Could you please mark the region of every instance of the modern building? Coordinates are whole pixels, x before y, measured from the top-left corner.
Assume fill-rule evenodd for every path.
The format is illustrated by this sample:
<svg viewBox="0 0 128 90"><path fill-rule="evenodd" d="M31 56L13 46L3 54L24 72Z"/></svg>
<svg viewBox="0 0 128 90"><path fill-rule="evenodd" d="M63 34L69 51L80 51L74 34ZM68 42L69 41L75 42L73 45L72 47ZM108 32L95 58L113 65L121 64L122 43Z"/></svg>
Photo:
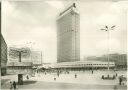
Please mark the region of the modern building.
<svg viewBox="0 0 128 90"><path fill-rule="evenodd" d="M108 62L104 61L77 61L73 62L69 62L55 63L56 64L52 65L52 68L61 69L74 70L79 70L92 69L107 69L108 67ZM111 67L113 69L115 67L115 63L113 62L109 62L110 69Z"/></svg>
<svg viewBox="0 0 128 90"><path fill-rule="evenodd" d="M116 54L112 54L108 55L110 56L110 61L114 61L117 68L123 68L127 69L127 54L120 54L114 53Z"/></svg>
<svg viewBox="0 0 128 90"><path fill-rule="evenodd" d="M31 51L31 61L33 62L33 66L41 66L42 64L42 52L40 51Z"/></svg>
<svg viewBox="0 0 128 90"><path fill-rule="evenodd" d="M112 53L114 54L109 54L109 60L110 62L114 62L117 69L118 68L127 68L127 54L126 54ZM93 61L106 61L107 63L108 59L108 55L101 55L103 56L95 57L97 56L92 56L85 58L84 59L84 60Z"/></svg>
<svg viewBox="0 0 128 90"><path fill-rule="evenodd" d="M7 45L4 39L2 34L0 34L0 38L1 48L0 52L2 53L0 53L1 57L0 55L1 65L1 73L2 77L4 75L6 75L7 63Z"/></svg>
<svg viewBox="0 0 128 90"><path fill-rule="evenodd" d="M60 14L57 20L57 29L58 27L57 34L57 61L58 63L63 62L68 62L79 61L80 59L80 16L75 4L74 2L73 5L72 5L62 12Z"/></svg>

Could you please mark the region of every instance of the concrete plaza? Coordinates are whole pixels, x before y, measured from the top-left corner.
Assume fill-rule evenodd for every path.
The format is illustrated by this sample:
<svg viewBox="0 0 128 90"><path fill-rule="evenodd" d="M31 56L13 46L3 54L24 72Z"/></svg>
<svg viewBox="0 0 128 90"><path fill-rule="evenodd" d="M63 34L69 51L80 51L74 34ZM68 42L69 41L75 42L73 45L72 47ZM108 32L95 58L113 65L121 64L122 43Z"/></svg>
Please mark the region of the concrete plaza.
<svg viewBox="0 0 128 90"><path fill-rule="evenodd" d="M39 90L37 89L44 90L48 89L61 90L67 89L74 90L79 90L83 89L88 90L126 90L127 88L127 86L125 85L119 85L119 82L118 77L114 80L102 80L101 77L103 75L107 75L107 73L106 71L102 71L96 70L98 71L95 71L94 70L93 75L91 71L87 71L83 72L83 71L78 72L78 71L73 72L69 72L69 74L65 74L63 73L59 75L59 78L56 73L47 73L46 75L43 73L39 73L34 76L36 77L30 77L30 78L28 81L24 75L24 85L18 85L18 90L20 89L20 90L24 89ZM9 76L5 76L1 78L5 79L9 78L13 80L11 81L17 81L17 76L15 75L11 75ZM118 76L122 75L127 76L126 71L117 71ZM6 82L3 86L3 89L9 89L9 85L8 83L10 82ZM116 73L113 71L111 71L111 75L110 76ZM75 78L75 74L77 74L77 78ZM56 78L56 80L53 79Z"/></svg>

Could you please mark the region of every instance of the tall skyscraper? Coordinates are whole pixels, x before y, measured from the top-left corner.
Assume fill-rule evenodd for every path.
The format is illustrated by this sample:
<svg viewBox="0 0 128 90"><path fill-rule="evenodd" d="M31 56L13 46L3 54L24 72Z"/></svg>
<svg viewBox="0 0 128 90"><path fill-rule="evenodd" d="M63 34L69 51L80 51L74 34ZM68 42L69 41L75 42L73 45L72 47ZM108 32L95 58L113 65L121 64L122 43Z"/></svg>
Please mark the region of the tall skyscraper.
<svg viewBox="0 0 128 90"><path fill-rule="evenodd" d="M75 3L72 4L72 5L62 12L60 14L57 20L57 29L58 27L57 34L57 60L58 64L60 62L68 62L79 61L80 59L80 16L76 7Z"/></svg>

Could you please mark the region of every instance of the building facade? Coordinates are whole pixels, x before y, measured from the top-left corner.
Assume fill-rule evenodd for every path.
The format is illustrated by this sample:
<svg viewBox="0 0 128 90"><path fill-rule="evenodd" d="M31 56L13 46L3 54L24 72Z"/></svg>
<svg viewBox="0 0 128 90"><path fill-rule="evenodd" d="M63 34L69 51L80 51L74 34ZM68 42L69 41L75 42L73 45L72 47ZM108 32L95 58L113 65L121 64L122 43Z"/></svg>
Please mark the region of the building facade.
<svg viewBox="0 0 128 90"><path fill-rule="evenodd" d="M1 45L1 55L0 53L1 57L0 59L1 61L1 73L2 77L4 75L6 75L7 63L7 45L1 33L0 35L0 37L1 41L0 39Z"/></svg>
<svg viewBox="0 0 128 90"><path fill-rule="evenodd" d="M75 3L68 8L62 12L60 14L57 20L57 30L58 28L57 33L57 61L58 63L63 62L68 62L79 61L80 59L80 16L77 10Z"/></svg>
<svg viewBox="0 0 128 90"><path fill-rule="evenodd" d="M116 67L117 68L122 68L127 69L127 54L123 54L119 53L121 54L117 53L112 53L114 54L109 54L109 60L110 62L114 62ZM95 61L93 60L98 61L106 61L107 63L108 59L108 55L103 55L101 56L97 57L95 56L91 56L84 59L86 60L91 61Z"/></svg>
<svg viewBox="0 0 128 90"><path fill-rule="evenodd" d="M41 66L42 64L42 52L40 51L32 51L31 54L31 61L33 62L33 66Z"/></svg>
<svg viewBox="0 0 128 90"><path fill-rule="evenodd" d="M108 62L104 61L77 61L75 62L68 62L56 63L51 67L58 69L64 69L75 70L79 70L92 69L90 70L95 69L107 69L108 67ZM110 69L114 69L115 65L115 63L113 62L109 62Z"/></svg>

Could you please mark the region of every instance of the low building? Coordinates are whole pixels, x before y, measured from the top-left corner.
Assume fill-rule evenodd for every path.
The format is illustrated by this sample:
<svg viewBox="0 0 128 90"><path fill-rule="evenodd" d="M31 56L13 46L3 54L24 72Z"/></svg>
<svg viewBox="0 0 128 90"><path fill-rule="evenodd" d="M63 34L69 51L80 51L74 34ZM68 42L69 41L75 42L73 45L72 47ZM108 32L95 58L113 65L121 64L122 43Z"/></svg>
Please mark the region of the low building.
<svg viewBox="0 0 128 90"><path fill-rule="evenodd" d="M32 62L24 62L18 61L20 62L9 62L8 65L7 73L9 74L16 75L17 73L18 77L18 84L23 85L23 75L28 74L32 75L33 73L32 65L33 67ZM20 58L19 57L19 59L20 59Z"/></svg>
<svg viewBox="0 0 128 90"><path fill-rule="evenodd" d="M1 59L1 73L2 77L4 75L6 75L6 71L7 67L6 68L7 64L7 45L1 33L0 36L1 41L0 39L1 43L1 51L0 49L1 53L0 55L1 55L0 61Z"/></svg>
<svg viewBox="0 0 128 90"><path fill-rule="evenodd" d="M33 62L33 66L39 67L37 66L42 66L42 52L40 51L31 51L31 61Z"/></svg>
<svg viewBox="0 0 128 90"><path fill-rule="evenodd" d="M7 73L10 74L32 74L32 66L33 66L32 62L10 62L6 65L8 66Z"/></svg>
<svg viewBox="0 0 128 90"><path fill-rule="evenodd" d="M69 62L55 63L53 66L53 68L60 69L70 69L74 70L79 69L77 70L91 69L107 69L108 67L108 62L98 61L77 61L75 62ZM115 63L113 62L109 62L109 66L110 68L114 68L115 67Z"/></svg>
<svg viewBox="0 0 128 90"><path fill-rule="evenodd" d="M127 69L127 54L123 54L116 53L112 54L109 54L109 60L110 62L114 62L115 63L115 67L118 68L123 68ZM108 60L108 55L101 55L103 56L95 57L97 56L92 56L84 58L84 60L91 61L102 61L107 62Z"/></svg>

